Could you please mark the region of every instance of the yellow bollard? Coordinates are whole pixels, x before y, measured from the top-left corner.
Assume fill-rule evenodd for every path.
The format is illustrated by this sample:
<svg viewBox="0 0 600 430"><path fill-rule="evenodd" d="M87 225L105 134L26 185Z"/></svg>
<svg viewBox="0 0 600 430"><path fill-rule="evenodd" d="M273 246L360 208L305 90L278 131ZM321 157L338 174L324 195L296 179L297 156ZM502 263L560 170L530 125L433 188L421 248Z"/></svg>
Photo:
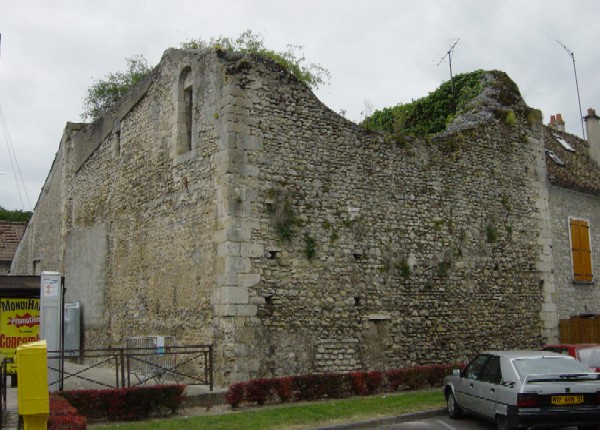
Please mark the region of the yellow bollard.
<svg viewBox="0 0 600 430"><path fill-rule="evenodd" d="M46 430L49 413L49 395L48 384L47 351L46 340L19 345L16 352L16 360L18 384L18 410L24 421L24 430Z"/></svg>

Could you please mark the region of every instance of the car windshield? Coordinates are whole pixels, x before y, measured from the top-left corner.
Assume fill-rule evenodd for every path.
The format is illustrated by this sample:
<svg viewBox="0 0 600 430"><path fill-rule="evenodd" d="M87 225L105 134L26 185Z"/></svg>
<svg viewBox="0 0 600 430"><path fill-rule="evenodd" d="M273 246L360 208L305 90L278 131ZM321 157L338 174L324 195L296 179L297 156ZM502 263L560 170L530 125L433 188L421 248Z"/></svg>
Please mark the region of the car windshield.
<svg viewBox="0 0 600 430"><path fill-rule="evenodd" d="M591 368L600 368L600 347L591 347L589 348L584 348L578 349L577 353L580 361L587 366Z"/></svg>
<svg viewBox="0 0 600 430"><path fill-rule="evenodd" d="M590 373L589 369L579 362L573 359L565 357L537 357L533 358L525 358L513 360L514 365L521 379L524 380L527 375L562 374L567 374Z"/></svg>

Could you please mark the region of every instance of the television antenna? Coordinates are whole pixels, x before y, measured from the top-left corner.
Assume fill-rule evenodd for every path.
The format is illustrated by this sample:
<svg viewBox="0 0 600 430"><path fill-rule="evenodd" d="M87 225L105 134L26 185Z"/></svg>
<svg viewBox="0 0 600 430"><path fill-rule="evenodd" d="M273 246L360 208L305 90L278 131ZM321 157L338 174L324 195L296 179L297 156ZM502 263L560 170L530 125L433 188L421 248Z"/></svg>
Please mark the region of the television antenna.
<svg viewBox="0 0 600 430"><path fill-rule="evenodd" d="M446 53L440 60L437 65L438 66L443 62L446 57L448 57L449 65L450 77L452 92L454 94L453 76L452 69L452 58L453 52L456 46L460 40L460 38L458 38Z"/></svg>
<svg viewBox="0 0 600 430"><path fill-rule="evenodd" d="M566 47L563 43L558 40L557 39L558 44L560 44L570 56L572 60L573 64L575 80L579 105L580 116L582 128L583 137L584 141L586 139L584 126L584 122L581 105L580 95L577 76L575 62L575 57L573 52Z"/></svg>

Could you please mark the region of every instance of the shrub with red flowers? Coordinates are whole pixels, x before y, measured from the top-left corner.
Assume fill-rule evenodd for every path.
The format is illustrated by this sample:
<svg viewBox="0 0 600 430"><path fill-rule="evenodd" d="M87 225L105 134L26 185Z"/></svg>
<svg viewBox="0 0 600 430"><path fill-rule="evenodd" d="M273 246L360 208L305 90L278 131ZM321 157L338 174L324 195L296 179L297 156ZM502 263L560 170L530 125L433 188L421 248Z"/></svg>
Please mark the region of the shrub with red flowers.
<svg viewBox="0 0 600 430"><path fill-rule="evenodd" d="M76 408L75 408L64 398L58 395L52 394L49 398L50 414L48 418L47 425L47 430L86 430L87 426L87 419L79 414Z"/></svg>
<svg viewBox="0 0 600 430"><path fill-rule="evenodd" d="M366 372L352 372L351 375L352 385L352 389L353 393L360 396L365 396L368 392L366 382Z"/></svg>
<svg viewBox="0 0 600 430"><path fill-rule="evenodd" d="M225 396L225 400L233 407L237 407L244 402L262 404L277 399L282 402L291 401L314 400L328 398L342 398L351 395L369 395L384 391L393 391L424 388L431 386L441 386L445 376L451 373L451 368L464 367L458 363L451 365L439 365L419 366L410 368L389 370L385 372L377 371L362 372L358 371L342 374L327 373L323 374L309 374L267 379L255 379L244 382L238 382L230 386Z"/></svg>
<svg viewBox="0 0 600 430"><path fill-rule="evenodd" d="M263 405L271 396L276 384L274 379L263 379L253 379L247 382L245 388L245 397L247 401L258 404L259 405Z"/></svg>
<svg viewBox="0 0 600 430"><path fill-rule="evenodd" d="M161 386L134 387L118 389L96 390L86 390L68 391L61 393L80 413L89 419L132 420L145 419L154 412L161 414L165 409L173 413L179 409L183 398L184 385L165 385Z"/></svg>
<svg viewBox="0 0 600 430"><path fill-rule="evenodd" d="M350 389L350 377L346 374L325 373L327 374L316 375L318 376L318 383L321 388L322 386L321 397L334 398L341 398L349 396L351 394Z"/></svg>
<svg viewBox="0 0 600 430"><path fill-rule="evenodd" d="M293 378L291 377L276 378L275 391L281 402L285 402L290 401L293 397Z"/></svg>
<svg viewBox="0 0 600 430"><path fill-rule="evenodd" d="M414 389L427 386L438 386L442 384L444 377L451 373L453 368L463 368L464 364L450 364L448 365L435 365L419 366L411 368L399 369L395 369L385 372L385 377L389 391L408 390Z"/></svg>
<svg viewBox="0 0 600 430"><path fill-rule="evenodd" d="M367 394L375 394L383 390L383 384L384 380L383 373L379 371L371 371L366 374L365 382L366 384Z"/></svg>
<svg viewBox="0 0 600 430"><path fill-rule="evenodd" d="M238 407L241 402L243 401L245 392L245 383L240 382L232 384L229 388L225 395L225 401L231 405L234 408Z"/></svg>

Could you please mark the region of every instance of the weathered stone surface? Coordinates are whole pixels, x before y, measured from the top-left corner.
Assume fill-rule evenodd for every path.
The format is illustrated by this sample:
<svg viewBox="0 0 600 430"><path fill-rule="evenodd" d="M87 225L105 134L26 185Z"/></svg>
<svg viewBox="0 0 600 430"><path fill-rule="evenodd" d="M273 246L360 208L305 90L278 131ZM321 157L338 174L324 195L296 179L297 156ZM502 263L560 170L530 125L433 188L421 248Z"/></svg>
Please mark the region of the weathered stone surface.
<svg viewBox="0 0 600 430"><path fill-rule="evenodd" d="M115 154L114 136L106 135L83 162L71 153L97 124L83 126L83 131L67 129L47 183L14 263L14 273L30 273L35 258L42 258L44 270L64 271L69 287L71 268L78 264L78 249L66 250L69 234L106 226L105 278L95 277L86 288L104 291L103 315L98 328L84 327L86 348L123 345L125 337L158 334L175 336L180 343L214 343L217 383L224 384L248 377L383 368L464 360L485 348L540 347L542 328L551 334L552 297L540 290L540 277L552 289L551 263L540 256L548 255L550 243L538 233L549 223L548 204L544 205L543 143L541 127L530 127L522 117L513 128L493 118L425 141L388 142L376 133L369 133L323 106L308 89L268 60L248 59L241 68L240 57L208 51L168 50L152 75L152 81L127 112L120 114L120 150ZM180 154L183 141L179 80L188 67L193 76L194 110L190 149Z"/></svg>

